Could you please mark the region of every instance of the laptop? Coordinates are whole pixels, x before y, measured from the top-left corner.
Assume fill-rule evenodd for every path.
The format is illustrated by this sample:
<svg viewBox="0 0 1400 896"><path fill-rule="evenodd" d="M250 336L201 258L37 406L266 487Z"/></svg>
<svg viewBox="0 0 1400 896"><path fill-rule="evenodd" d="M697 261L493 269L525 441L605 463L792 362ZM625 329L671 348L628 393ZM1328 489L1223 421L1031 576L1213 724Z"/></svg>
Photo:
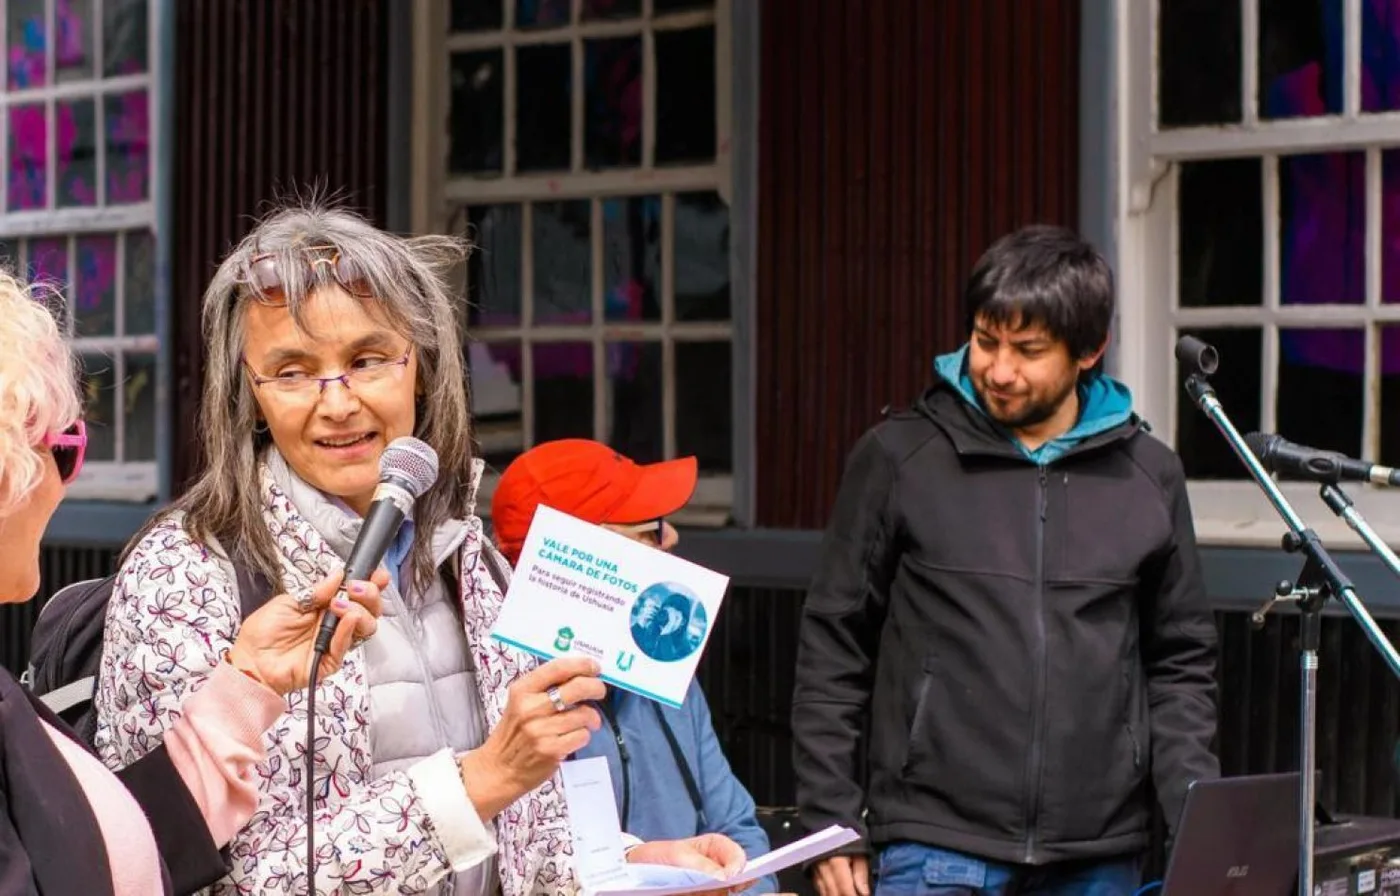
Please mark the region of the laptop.
<svg viewBox="0 0 1400 896"><path fill-rule="evenodd" d="M1290 896L1295 892L1299 851L1298 772L1237 777L1195 782L1189 788L1180 826L1163 882L1162 896Z"/></svg>

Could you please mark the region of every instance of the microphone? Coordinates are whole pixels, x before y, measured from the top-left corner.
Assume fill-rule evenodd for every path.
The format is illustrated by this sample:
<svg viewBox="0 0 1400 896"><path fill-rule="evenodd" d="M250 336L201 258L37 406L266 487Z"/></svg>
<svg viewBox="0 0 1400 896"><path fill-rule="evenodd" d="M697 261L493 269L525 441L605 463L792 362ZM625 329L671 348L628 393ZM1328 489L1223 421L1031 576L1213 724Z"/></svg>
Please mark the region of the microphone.
<svg viewBox="0 0 1400 896"><path fill-rule="evenodd" d="M1217 350L1212 346L1197 337L1185 335L1178 340L1175 349L1175 355L1179 363L1206 376L1213 374L1218 367L1219 359Z"/></svg>
<svg viewBox="0 0 1400 896"><path fill-rule="evenodd" d="M1284 476L1323 483L1335 483L1345 481L1369 482L1381 486L1400 486L1400 469L1353 459L1337 452L1325 451L1295 444L1276 434L1251 432L1245 438L1246 443L1266 469Z"/></svg>
<svg viewBox="0 0 1400 896"><path fill-rule="evenodd" d="M380 458L380 479L371 505L345 565L342 586L353 580L367 580L382 561L390 545L415 501L433 485L438 476L439 460L435 450L420 440L408 436L392 440ZM332 613L326 612L321 619L315 644L316 656L323 656L328 650L339 619Z"/></svg>

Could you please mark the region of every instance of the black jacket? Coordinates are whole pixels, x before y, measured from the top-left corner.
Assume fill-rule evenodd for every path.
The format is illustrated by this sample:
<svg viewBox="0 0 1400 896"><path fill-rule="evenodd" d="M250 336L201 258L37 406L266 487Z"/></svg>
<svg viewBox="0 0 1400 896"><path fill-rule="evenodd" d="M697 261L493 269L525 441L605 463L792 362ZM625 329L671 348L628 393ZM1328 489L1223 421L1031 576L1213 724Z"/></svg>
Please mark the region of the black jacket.
<svg viewBox="0 0 1400 896"><path fill-rule="evenodd" d="M908 839L1004 862L1035 864L1130 853L1147 843L1152 785L1173 828L1192 780L1219 776L1210 746L1215 730L1215 626L1204 592L1183 473L1178 456L1148 434L1138 418L1085 440L1046 466L1035 465L947 383L930 389L913 410L894 414L865 435L851 453L803 613L793 710L799 810L808 830L839 822L864 833L870 845Z"/></svg>
<svg viewBox="0 0 1400 896"><path fill-rule="evenodd" d="M29 694L9 673L0 668L0 896L91 896L102 896L114 892L108 857L92 808L67 763L41 725L40 718L70 737L66 725ZM162 746L116 774L144 810L152 828L163 863L167 893L189 893L224 877L228 868L193 797Z"/></svg>

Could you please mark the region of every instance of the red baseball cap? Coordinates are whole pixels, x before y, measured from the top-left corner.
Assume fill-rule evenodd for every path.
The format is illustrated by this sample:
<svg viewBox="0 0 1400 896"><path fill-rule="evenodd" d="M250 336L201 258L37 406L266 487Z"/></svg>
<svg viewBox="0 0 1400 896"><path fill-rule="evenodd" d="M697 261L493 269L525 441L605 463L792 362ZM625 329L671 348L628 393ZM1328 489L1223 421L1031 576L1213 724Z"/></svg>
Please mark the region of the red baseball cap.
<svg viewBox="0 0 1400 896"><path fill-rule="evenodd" d="M688 457L641 466L601 442L583 439L564 439L541 444L519 456L504 470L492 499L492 521L498 547L515 564L538 505L544 504L590 523L635 524L662 518L682 508L690 499L697 485L697 458Z"/></svg>

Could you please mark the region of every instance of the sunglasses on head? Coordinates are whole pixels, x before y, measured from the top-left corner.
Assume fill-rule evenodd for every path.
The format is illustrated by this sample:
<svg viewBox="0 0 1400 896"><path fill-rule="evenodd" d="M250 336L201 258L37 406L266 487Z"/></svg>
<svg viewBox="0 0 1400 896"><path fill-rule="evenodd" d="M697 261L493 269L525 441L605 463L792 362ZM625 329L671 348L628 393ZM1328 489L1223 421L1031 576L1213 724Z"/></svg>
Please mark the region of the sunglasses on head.
<svg viewBox="0 0 1400 896"><path fill-rule="evenodd" d="M324 266L329 270L336 283L352 295L361 298L368 298L374 296L368 284L356 265L342 254L338 248L332 245L308 246L300 250L305 255L308 266L314 274L319 266ZM278 254L269 252L253 256L248 263L249 282L258 301L264 305L281 306L287 304L284 281L278 266Z"/></svg>
<svg viewBox="0 0 1400 896"><path fill-rule="evenodd" d="M87 444L87 436L85 422L80 419L63 432L46 434L42 443L53 456L63 484L69 484L75 480L81 470Z"/></svg>

